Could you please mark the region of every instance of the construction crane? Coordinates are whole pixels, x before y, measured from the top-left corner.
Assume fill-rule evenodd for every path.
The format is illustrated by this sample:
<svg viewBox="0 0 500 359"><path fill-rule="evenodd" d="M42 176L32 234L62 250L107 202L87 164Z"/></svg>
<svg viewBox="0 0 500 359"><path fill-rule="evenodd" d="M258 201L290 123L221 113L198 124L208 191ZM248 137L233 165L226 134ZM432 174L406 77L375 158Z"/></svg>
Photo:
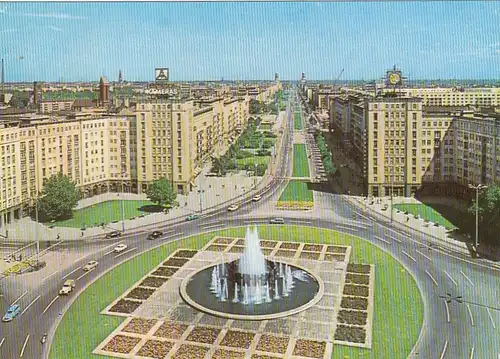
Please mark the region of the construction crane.
<svg viewBox="0 0 500 359"><path fill-rule="evenodd" d="M342 69L335 80L335 84L337 84L337 80L338 82L339 80L342 75L344 71L344 69Z"/></svg>

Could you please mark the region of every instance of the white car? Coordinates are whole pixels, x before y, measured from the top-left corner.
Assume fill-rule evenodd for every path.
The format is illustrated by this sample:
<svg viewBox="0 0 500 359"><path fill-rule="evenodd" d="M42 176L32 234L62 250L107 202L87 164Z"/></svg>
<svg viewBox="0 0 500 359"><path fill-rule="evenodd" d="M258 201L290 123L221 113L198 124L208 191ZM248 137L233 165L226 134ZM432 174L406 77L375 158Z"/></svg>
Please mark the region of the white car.
<svg viewBox="0 0 500 359"><path fill-rule="evenodd" d="M114 252L117 253L123 252L124 250L128 248L129 247L125 244L120 244L114 248Z"/></svg>
<svg viewBox="0 0 500 359"><path fill-rule="evenodd" d="M261 200L262 196L260 195L255 195L252 200L256 202L260 200Z"/></svg>
<svg viewBox="0 0 500 359"><path fill-rule="evenodd" d="M235 204L233 205L232 205L228 207L228 211L231 212L236 211L239 207L239 206Z"/></svg>
<svg viewBox="0 0 500 359"><path fill-rule="evenodd" d="M75 286L75 281L71 279L70 280L66 280L63 285L63 286L59 292L59 295L67 295L72 291Z"/></svg>
<svg viewBox="0 0 500 359"><path fill-rule="evenodd" d="M91 261L89 262L83 267L83 271L89 271L97 267L98 263L97 261Z"/></svg>

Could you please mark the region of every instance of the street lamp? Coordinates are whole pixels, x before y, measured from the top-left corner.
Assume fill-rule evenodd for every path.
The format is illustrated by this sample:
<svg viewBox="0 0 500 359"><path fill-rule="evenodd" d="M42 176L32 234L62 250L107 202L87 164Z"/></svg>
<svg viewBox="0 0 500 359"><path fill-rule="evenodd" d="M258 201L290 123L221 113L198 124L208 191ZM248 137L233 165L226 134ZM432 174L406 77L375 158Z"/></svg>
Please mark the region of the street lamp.
<svg viewBox="0 0 500 359"><path fill-rule="evenodd" d="M124 178L126 175L126 173L122 173L121 184L121 191L122 195L121 199L122 225L122 232L125 232L125 216L124 197ZM120 196L120 194L117 195Z"/></svg>
<svg viewBox="0 0 500 359"><path fill-rule="evenodd" d="M254 163L254 188L256 187L257 183L257 167L258 167L257 163Z"/></svg>
<svg viewBox="0 0 500 359"><path fill-rule="evenodd" d="M198 191L199 195L199 199L200 213L200 214L204 213L201 211L203 211L202 202L202 193L206 192L204 191L206 190L199 189Z"/></svg>
<svg viewBox="0 0 500 359"><path fill-rule="evenodd" d="M475 201L476 206L475 231L475 239L474 246L477 251L478 243L478 233L479 207L479 203L478 205L479 199L479 191L483 189L485 189L489 186L479 184L476 186L470 184L467 186L471 189L474 189L476 192L476 203Z"/></svg>

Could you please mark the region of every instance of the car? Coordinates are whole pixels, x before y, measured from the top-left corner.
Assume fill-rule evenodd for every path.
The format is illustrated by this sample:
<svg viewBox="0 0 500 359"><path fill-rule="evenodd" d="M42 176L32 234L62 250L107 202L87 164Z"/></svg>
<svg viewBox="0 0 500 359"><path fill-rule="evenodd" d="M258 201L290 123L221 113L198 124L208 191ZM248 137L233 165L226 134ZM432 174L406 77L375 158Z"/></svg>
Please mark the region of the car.
<svg viewBox="0 0 500 359"><path fill-rule="evenodd" d="M83 267L83 271L89 271L97 267L98 263L97 261L90 261Z"/></svg>
<svg viewBox="0 0 500 359"><path fill-rule="evenodd" d="M69 279L64 282L63 286L59 292L59 295L67 295L72 291L75 286L75 280Z"/></svg>
<svg viewBox="0 0 500 359"><path fill-rule="evenodd" d="M239 206L235 204L233 205L232 205L228 207L228 211L231 212L236 211L239 207Z"/></svg>
<svg viewBox="0 0 500 359"><path fill-rule="evenodd" d="M3 322L9 322L13 320L20 312L20 305L16 304L10 306L5 314L2 319Z"/></svg>
<svg viewBox="0 0 500 359"><path fill-rule="evenodd" d="M196 214L192 214L188 216L187 215L186 221L190 221L195 220L199 218L200 218L200 216Z"/></svg>
<svg viewBox="0 0 500 359"><path fill-rule="evenodd" d="M271 219L270 219L269 223L272 224L283 224L285 223L283 218L273 218Z"/></svg>
<svg viewBox="0 0 500 359"><path fill-rule="evenodd" d="M262 196L258 194L259 195L255 195L252 199L255 203L256 202L260 200L261 200Z"/></svg>
<svg viewBox="0 0 500 359"><path fill-rule="evenodd" d="M128 248L129 247L125 244L120 244L114 248L114 252L117 253L118 253L122 252Z"/></svg>
<svg viewBox="0 0 500 359"><path fill-rule="evenodd" d="M148 240L152 240L157 238L163 235L163 232L159 231L154 231L150 233L147 238Z"/></svg>
<svg viewBox="0 0 500 359"><path fill-rule="evenodd" d="M118 237L122 235L122 232L117 230L110 232L105 235L105 238L114 238Z"/></svg>

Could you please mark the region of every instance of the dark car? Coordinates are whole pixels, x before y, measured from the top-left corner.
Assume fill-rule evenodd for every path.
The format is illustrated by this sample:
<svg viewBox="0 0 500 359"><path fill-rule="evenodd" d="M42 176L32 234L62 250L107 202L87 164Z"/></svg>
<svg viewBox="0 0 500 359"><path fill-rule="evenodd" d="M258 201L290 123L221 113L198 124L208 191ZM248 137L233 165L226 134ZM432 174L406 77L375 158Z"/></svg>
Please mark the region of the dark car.
<svg viewBox="0 0 500 359"><path fill-rule="evenodd" d="M153 231L153 232L149 234L147 238L148 240L152 240L157 238L163 235L163 232L159 231Z"/></svg>
<svg viewBox="0 0 500 359"><path fill-rule="evenodd" d="M105 237L106 238L114 238L118 237L122 235L122 232L116 230L106 234Z"/></svg>

